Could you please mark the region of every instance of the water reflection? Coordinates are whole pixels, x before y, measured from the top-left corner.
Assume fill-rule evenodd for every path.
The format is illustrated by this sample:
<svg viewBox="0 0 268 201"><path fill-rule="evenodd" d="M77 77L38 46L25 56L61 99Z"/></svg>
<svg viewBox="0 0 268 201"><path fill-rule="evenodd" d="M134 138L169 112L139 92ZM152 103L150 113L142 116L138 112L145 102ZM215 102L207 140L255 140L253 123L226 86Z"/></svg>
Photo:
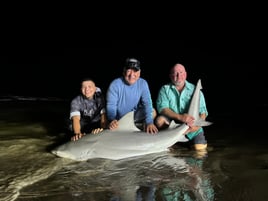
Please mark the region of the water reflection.
<svg viewBox="0 0 268 201"><path fill-rule="evenodd" d="M192 200L209 201L214 199L214 191L210 179L209 174L204 171L202 166L205 162L206 158L197 158L188 156L180 157L175 152L171 153L154 154L135 158L116 161L100 159L95 159L85 162L75 162L67 165L49 178L24 189L21 193L20 198L28 198L28 200L34 200L46 197L47 200L98 200L121 201L148 200L152 201L161 200L181 200L190 201ZM46 192L47 196L43 194Z"/></svg>
<svg viewBox="0 0 268 201"><path fill-rule="evenodd" d="M210 180L209 174L203 171L203 164L208 156L207 150L199 151L189 151L188 149L184 150L180 147L174 146L173 155L166 155L161 157L154 161L153 169L162 173L162 177L155 184L151 183L147 185L139 187L136 193L136 200L147 200L154 201L158 199L169 201L174 200L183 200L187 201L198 200L202 201L205 200L207 201L214 200L214 190Z"/></svg>

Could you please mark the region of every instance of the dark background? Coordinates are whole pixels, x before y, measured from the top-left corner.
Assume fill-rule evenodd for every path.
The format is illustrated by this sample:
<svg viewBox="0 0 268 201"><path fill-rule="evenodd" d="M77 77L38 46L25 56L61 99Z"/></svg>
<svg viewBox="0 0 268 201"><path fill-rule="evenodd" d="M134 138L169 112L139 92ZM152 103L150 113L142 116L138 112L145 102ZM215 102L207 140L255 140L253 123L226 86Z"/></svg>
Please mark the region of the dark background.
<svg viewBox="0 0 268 201"><path fill-rule="evenodd" d="M107 41L99 40L94 41L85 48L72 48L46 47L39 46L35 47L20 47L8 48L1 57L1 78L0 83L1 85L0 96L13 95L26 96L57 97L69 100L79 93L80 87L80 79L84 77L92 77L105 93L110 82L115 78L122 75L122 70L126 57L135 57L140 60L142 69L141 76L147 80L152 93L153 102L161 85L169 81L168 74L169 70L174 64L178 62L184 65L188 72L188 81L195 84L199 78L202 80L203 91L205 95L208 109L212 117L218 114L233 113L234 115L239 114L256 114L256 112L267 108L266 60L265 62L267 52L264 41L260 40L256 36L246 40L241 38L231 39L223 39L185 40L111 40Z"/></svg>

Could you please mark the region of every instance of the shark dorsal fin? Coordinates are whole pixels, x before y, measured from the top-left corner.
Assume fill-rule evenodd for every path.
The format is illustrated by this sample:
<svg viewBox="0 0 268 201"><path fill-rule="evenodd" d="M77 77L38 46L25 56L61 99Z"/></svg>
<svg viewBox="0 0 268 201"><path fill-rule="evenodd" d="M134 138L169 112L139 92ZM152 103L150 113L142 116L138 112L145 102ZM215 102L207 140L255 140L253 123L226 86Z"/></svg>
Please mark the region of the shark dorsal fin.
<svg viewBox="0 0 268 201"><path fill-rule="evenodd" d="M118 131L140 131L136 126L134 122L134 111L132 111L126 114L118 121L119 125L117 129L115 130Z"/></svg>

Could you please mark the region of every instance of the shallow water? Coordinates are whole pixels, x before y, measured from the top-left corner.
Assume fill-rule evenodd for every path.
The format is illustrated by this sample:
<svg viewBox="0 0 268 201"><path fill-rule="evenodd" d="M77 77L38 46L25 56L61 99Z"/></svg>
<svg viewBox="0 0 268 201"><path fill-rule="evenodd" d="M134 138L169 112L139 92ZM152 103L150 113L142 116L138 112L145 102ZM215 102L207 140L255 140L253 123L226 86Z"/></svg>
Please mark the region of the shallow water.
<svg viewBox="0 0 268 201"><path fill-rule="evenodd" d="M38 201L42 200L51 201L98 200L121 201L144 200L201 200L211 201L216 200L222 201L237 200L268 201L267 183L268 177L268 146L267 148L263 130L256 130L254 126L240 128L231 117L222 115L214 117L215 124L205 128L206 135L209 146L207 153L200 155L179 145L172 151L115 161L103 159L95 159L82 162L77 162L57 157L50 153L51 148L64 141L65 137L63 127L65 118L68 113L68 104L63 100L19 100L5 100L0 103L0 120L0 201ZM228 123L224 119L229 118Z"/></svg>

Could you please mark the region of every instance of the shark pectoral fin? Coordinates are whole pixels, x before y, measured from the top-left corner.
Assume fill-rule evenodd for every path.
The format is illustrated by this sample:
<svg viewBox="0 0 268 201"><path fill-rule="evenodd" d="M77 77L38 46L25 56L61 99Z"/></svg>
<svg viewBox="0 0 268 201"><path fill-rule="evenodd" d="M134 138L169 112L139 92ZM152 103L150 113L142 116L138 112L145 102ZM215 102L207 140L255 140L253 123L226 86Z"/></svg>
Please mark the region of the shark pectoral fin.
<svg viewBox="0 0 268 201"><path fill-rule="evenodd" d="M181 124L176 123L173 119L170 123L168 128L171 129L173 129L179 127Z"/></svg>

